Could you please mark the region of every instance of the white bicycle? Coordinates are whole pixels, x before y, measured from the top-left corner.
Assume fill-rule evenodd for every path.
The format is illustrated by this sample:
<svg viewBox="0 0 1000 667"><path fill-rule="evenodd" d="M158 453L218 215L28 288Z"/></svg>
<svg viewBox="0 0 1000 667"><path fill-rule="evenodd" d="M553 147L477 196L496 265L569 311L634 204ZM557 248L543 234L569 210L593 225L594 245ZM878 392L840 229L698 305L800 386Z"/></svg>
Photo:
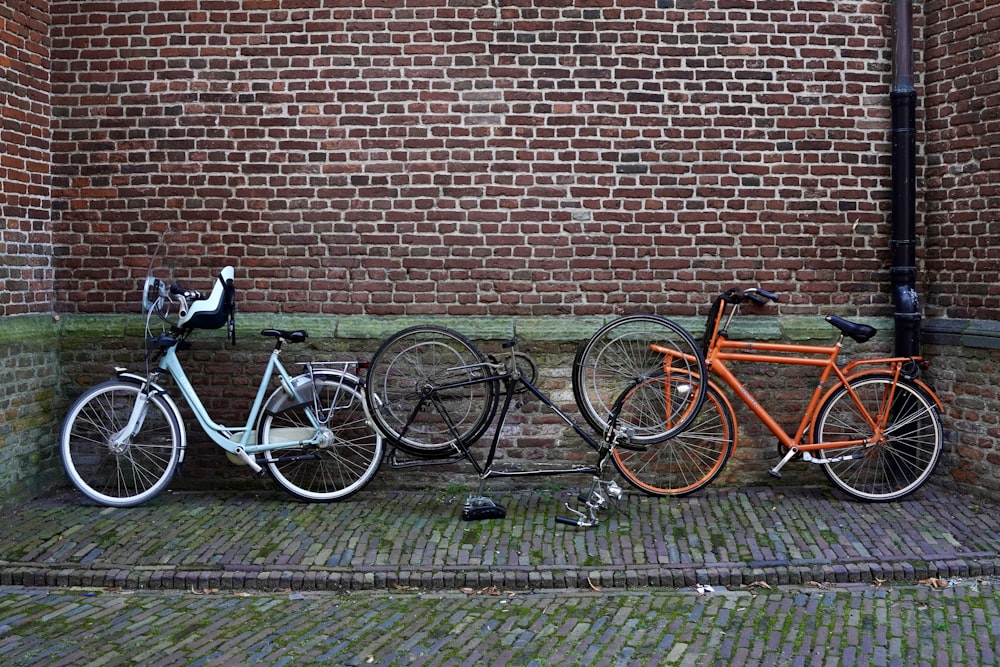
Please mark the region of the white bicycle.
<svg viewBox="0 0 1000 667"><path fill-rule="evenodd" d="M142 294L149 350L145 375L117 368L117 377L86 390L71 406L60 432L60 452L65 469L72 483L89 498L104 505L122 507L135 505L153 498L169 484L184 457L187 439L181 412L162 381L169 377L210 439L225 450L232 460L243 464L259 474L266 470L283 489L305 501L326 502L345 499L362 489L376 475L383 456L383 438L369 426L365 411L363 391L353 363L315 362L306 364L303 372L293 377L280 361L283 346L307 340L307 332L266 329L260 334L275 341L246 422L232 427L214 422L184 371L177 352L196 329L217 329L227 325L231 342L235 342L235 295L233 267L224 267L207 295L148 276ZM275 376L278 387L270 389Z"/></svg>

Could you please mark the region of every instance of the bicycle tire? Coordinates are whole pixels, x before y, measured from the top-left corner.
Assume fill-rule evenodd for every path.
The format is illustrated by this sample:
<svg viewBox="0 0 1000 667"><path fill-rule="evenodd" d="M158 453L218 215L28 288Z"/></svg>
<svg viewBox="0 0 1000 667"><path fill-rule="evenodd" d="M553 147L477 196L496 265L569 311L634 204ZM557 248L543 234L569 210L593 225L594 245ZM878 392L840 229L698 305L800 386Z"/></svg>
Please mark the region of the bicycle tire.
<svg viewBox="0 0 1000 667"><path fill-rule="evenodd" d="M920 386L904 379L895 382L892 375L867 374L848 381L851 392L844 386L833 391L820 407L814 429L814 442L831 442L871 437L871 430L852 397L851 391L858 396L867 412L877 419L885 418L885 438L868 446L821 450L814 455L821 459L823 470L832 483L854 498L871 502L898 500L912 493L925 483L938 465L943 446L943 431L936 405ZM822 463L827 458L836 460Z"/></svg>
<svg viewBox="0 0 1000 667"><path fill-rule="evenodd" d="M619 424L635 427L634 442L649 443L666 439L684 430L695 418L705 398L707 385L697 380L708 376L702 349L683 327L664 317L648 314L622 316L606 324L578 348L573 364L572 383L575 401L585 420L598 432L605 433L614 402L622 393L648 379L667 374L677 379L673 386L688 390L669 393L670 409L663 412L664 419L657 423L629 424L619 416ZM674 350L673 363L665 363L667 356L649 349L651 342Z"/></svg>
<svg viewBox="0 0 1000 667"><path fill-rule="evenodd" d="M448 328L434 325L418 325L398 332L383 342L370 361L365 384L365 396L373 422L382 434L402 450L419 457L436 458L457 454L479 439L489 427L497 409L499 397L499 377L495 377L486 356L465 336Z"/></svg>
<svg viewBox="0 0 1000 667"><path fill-rule="evenodd" d="M650 496L685 496L700 490L714 481L724 468L736 446L737 435L735 414L727 398L713 383L709 382L704 403L695 420L684 430L667 439L643 445L642 452L615 446L612 450L612 461L619 472L633 486ZM632 423L640 423L648 419L658 420L659 402L649 400L649 395L663 397L662 378L656 378L634 389L623 401L620 416L629 418Z"/></svg>
<svg viewBox="0 0 1000 667"><path fill-rule="evenodd" d="M358 382L339 374L315 372L310 383L309 400L303 403L287 405L287 394L280 388L268 399L258 431L258 441L263 444L312 438L318 426L325 436L324 444L266 450L262 453L265 468L276 483L292 495L305 501L322 503L343 500L357 493L373 479L381 464L383 452L382 436L370 427Z"/></svg>
<svg viewBox="0 0 1000 667"><path fill-rule="evenodd" d="M83 393L70 407L60 432L60 453L65 471L75 487L92 500L103 505L118 507L129 507L143 503L160 493L171 481L181 456L182 426L175 417L170 404L155 392L149 395L145 414L139 431L117 449L112 443L113 437L127 425L137 396L142 392L142 385L120 380L112 380L94 386Z"/></svg>

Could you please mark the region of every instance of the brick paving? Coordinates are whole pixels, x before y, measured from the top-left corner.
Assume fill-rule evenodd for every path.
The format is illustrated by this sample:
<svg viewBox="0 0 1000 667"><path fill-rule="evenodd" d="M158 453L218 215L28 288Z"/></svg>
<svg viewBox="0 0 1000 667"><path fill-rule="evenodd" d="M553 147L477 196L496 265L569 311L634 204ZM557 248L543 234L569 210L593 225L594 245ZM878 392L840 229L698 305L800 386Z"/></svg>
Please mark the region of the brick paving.
<svg viewBox="0 0 1000 667"><path fill-rule="evenodd" d="M1000 513L996 504L929 485L909 500L876 506L843 500L826 488L711 488L689 499L628 498L596 529L576 529L553 523L570 494L552 491L495 492L492 496L509 507L506 520L461 521L462 494L440 491L367 490L348 503L304 505L270 493L166 493L149 505L125 510L91 506L71 492L9 510L0 531L0 665L385 664L804 665L993 665L1000 650Z"/></svg>
<svg viewBox="0 0 1000 667"><path fill-rule="evenodd" d="M331 590L390 589L397 586L436 589L500 587L512 589L676 587L711 585L846 583L885 581L912 582L932 577L947 579L1000 575L1000 512L990 503L929 485L911 498L892 504L867 504L841 499L827 488L711 488L686 499L660 499L627 494L619 509L594 529L578 529L553 522L574 492L518 491L493 495L509 509L506 519L467 522L460 519L464 494L439 491L367 491L342 504L300 504L278 493L241 494L165 493L148 505L125 509L90 506L72 492L15 509L0 528L0 584L26 586L112 586L139 589Z"/></svg>

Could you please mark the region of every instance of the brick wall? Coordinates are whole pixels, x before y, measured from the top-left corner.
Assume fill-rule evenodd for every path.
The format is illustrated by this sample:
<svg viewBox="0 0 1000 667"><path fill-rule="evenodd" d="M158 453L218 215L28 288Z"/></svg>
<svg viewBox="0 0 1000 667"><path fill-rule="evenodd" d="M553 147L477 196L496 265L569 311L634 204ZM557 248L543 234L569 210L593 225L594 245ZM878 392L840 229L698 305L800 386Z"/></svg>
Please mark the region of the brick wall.
<svg viewBox="0 0 1000 667"><path fill-rule="evenodd" d="M143 0L87 3L37 0L0 6L3 49L3 275L0 314L129 314L160 230L171 229L171 277L203 284L224 262L237 265L242 312L373 320L396 314L579 319L648 309L675 316L703 314L709 296L734 283L761 283L787 295L782 316L812 318L820 311L879 317L889 316L888 277L890 24L887 4L859 1L599 0L582 4L556 0L357 0ZM997 266L998 9L980 0L934 0L916 4L918 92L920 290L926 317L999 321ZM936 381L949 402L948 469L955 482L1000 492L995 426L988 419L1000 406L990 391L997 352L986 346L932 345ZM74 339L63 332L66 396L38 394L27 403L57 416L81 381L103 377L112 358L135 367L135 341L106 336ZM247 364L261 357L256 343L235 353L212 344L194 358L199 381L212 369L243 374L211 400L224 404L248 391ZM773 444L751 422L728 482L744 483L771 458ZM14 342L3 386L21 386L26 348ZM541 359L543 367L565 370L568 352L556 349ZM50 330L34 315L32 337L49 342ZM568 397L559 372L546 388ZM22 410L22 389L0 408ZM205 448L206 477L216 473Z"/></svg>
<svg viewBox="0 0 1000 667"><path fill-rule="evenodd" d="M926 255L923 268L925 318L952 318L927 323L934 339L948 344L927 346L927 353L935 356L935 379L947 406L946 426L954 446L948 449L945 463L951 479L966 488L985 489L994 494L1000 493L1000 429L997 425L1000 397L996 390L1000 353L1000 336L996 326L1000 316L1000 156L1000 4L971 0L925 2L923 105L925 112L923 143L926 163L922 172L925 208L922 234Z"/></svg>
<svg viewBox="0 0 1000 667"><path fill-rule="evenodd" d="M243 296L246 309L323 314L576 315L647 310L690 315L724 285L761 282L791 295L785 313L814 312L821 306L870 315L887 312L888 16L882 4L863 2L720 3L715 0L608 0L584 3L507 0L360 2L258 0L205 2L144 1L121 3L53 2L55 190L59 309L85 312L116 312L142 273L150 228L177 227L190 231L188 264L216 266L228 257L257 288Z"/></svg>
<svg viewBox="0 0 1000 667"><path fill-rule="evenodd" d="M1000 213L1000 30L1000 4L977 1L927 2L925 98L926 118L924 137L927 163L923 182L926 189L926 281L928 285L928 315L935 316L1000 320Z"/></svg>
<svg viewBox="0 0 1000 667"><path fill-rule="evenodd" d="M0 203L0 395L0 506L12 498L28 496L52 487L60 473L55 444L62 393L59 384L60 367L51 315L53 308L53 279L50 216L50 71L47 0L13 0L0 5Z"/></svg>
<svg viewBox="0 0 1000 667"><path fill-rule="evenodd" d="M49 174L50 70L47 21L47 0L4 2L0 7L0 108L2 112L2 135L0 143L0 255L3 259L0 270L0 317L52 311L52 288Z"/></svg>

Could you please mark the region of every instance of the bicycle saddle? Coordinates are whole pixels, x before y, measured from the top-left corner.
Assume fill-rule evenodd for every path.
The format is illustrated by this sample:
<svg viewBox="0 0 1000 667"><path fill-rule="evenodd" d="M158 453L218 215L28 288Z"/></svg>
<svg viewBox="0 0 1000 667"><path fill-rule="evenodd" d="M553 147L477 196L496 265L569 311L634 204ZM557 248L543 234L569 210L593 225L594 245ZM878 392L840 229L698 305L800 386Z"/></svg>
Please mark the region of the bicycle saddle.
<svg viewBox="0 0 1000 667"><path fill-rule="evenodd" d="M284 341L292 343L297 343L302 342L308 338L307 333L303 330L292 331L272 329L266 329L260 332L262 336L279 338Z"/></svg>
<svg viewBox="0 0 1000 667"><path fill-rule="evenodd" d="M877 332L876 328L866 325L852 322L835 315L827 315L825 320L855 341L859 343L863 343L871 339Z"/></svg>

